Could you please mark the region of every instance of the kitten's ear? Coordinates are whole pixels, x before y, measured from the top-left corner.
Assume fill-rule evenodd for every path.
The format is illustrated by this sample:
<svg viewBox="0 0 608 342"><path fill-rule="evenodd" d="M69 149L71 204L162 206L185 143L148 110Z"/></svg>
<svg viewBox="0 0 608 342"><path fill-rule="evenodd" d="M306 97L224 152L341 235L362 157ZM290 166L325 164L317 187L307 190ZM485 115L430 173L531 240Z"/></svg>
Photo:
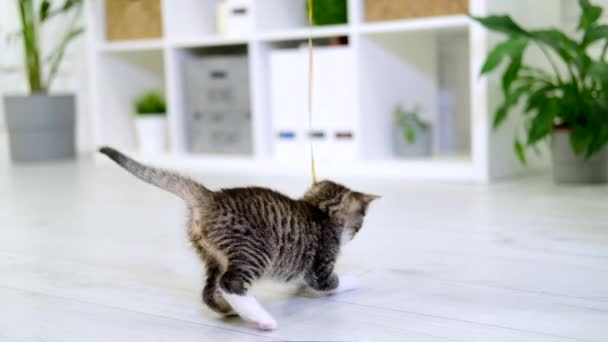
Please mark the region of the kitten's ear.
<svg viewBox="0 0 608 342"><path fill-rule="evenodd" d="M361 196L361 201L367 205L375 200L382 198L379 196L371 194L362 193Z"/></svg>

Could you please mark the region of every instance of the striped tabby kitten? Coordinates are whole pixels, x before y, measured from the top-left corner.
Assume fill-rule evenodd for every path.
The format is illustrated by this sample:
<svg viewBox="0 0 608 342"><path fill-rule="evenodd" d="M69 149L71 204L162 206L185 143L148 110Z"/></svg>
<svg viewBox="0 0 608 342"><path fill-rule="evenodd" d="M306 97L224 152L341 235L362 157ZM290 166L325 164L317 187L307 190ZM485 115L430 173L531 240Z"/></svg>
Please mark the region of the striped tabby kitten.
<svg viewBox="0 0 608 342"><path fill-rule="evenodd" d="M272 190L256 187L227 189L212 191L190 179L170 172L146 166L109 147L104 147L99 150L140 179L169 191L184 199L187 203L189 212L188 231L190 241L206 266L207 277L202 295L204 303L217 312L223 314L236 313L262 330L271 330L277 327L276 322L248 291L252 283L265 276L284 281L297 281L311 289L323 293L338 292L357 288L357 279L335 275L334 266L341 246L352 239L362 226L367 206L378 197L354 191L330 181L322 181L312 186L301 199L293 199Z"/></svg>

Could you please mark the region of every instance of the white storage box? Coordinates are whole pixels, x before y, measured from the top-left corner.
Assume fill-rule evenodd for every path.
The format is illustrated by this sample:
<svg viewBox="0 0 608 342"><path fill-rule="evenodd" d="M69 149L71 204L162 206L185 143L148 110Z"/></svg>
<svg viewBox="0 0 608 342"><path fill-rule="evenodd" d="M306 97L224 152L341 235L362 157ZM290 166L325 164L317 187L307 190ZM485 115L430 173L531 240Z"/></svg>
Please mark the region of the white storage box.
<svg viewBox="0 0 608 342"><path fill-rule="evenodd" d="M271 112L273 124L273 145L275 157L279 160L305 160L309 158L310 142L314 142L316 158L320 160L354 160L357 156L356 136L357 123L355 99L354 52L350 47L343 46L335 47L316 47L314 53L314 72L313 117L312 130L309 132L308 115L308 52L306 48L274 50L270 55L271 85Z"/></svg>
<svg viewBox="0 0 608 342"><path fill-rule="evenodd" d="M225 34L232 36L248 36L254 31L254 0L226 0L226 13Z"/></svg>

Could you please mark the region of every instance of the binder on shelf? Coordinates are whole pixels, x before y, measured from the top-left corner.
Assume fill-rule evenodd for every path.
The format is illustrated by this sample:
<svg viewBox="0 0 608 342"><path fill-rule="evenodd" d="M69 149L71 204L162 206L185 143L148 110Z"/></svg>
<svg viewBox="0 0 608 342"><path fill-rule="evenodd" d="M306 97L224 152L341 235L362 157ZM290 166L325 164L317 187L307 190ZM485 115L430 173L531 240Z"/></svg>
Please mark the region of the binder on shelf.
<svg viewBox="0 0 608 342"><path fill-rule="evenodd" d="M271 113L275 137L273 143L275 157L279 160L305 160L309 158L309 147L311 143L315 146L315 157L320 160L353 160L357 157L355 128L357 121L355 103L355 84L353 76L354 62L354 52L349 46L338 46L334 47L315 47L314 63L313 118L312 129L309 129L308 114L308 51L302 48L288 49L278 49L271 52L270 57L271 101Z"/></svg>

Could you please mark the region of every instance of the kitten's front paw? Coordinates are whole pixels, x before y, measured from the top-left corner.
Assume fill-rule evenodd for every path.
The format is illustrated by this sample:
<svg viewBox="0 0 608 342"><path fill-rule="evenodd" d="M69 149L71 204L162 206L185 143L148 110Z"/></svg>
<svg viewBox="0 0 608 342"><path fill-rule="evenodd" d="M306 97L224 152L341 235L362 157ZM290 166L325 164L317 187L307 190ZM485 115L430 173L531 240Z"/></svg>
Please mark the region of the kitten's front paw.
<svg viewBox="0 0 608 342"><path fill-rule="evenodd" d="M336 288L336 293L344 292L353 290L358 289L361 287L361 283L359 279L352 276L346 275L343 275L339 276L339 282L337 290Z"/></svg>
<svg viewBox="0 0 608 342"><path fill-rule="evenodd" d="M265 320L255 321L256 326L259 330L264 331L270 331L275 330L278 326L277 322L272 319L267 319Z"/></svg>

